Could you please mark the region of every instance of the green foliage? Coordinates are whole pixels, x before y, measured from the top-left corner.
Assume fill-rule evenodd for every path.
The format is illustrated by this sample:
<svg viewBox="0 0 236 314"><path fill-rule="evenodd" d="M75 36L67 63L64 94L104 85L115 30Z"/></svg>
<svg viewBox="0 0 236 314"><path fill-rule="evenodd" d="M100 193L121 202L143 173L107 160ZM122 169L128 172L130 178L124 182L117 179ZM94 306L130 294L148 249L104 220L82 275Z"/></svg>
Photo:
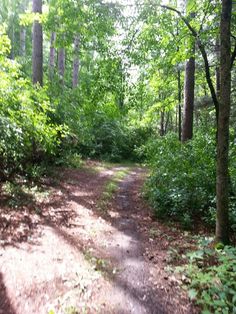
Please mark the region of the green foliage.
<svg viewBox="0 0 236 314"><path fill-rule="evenodd" d="M1 177L8 177L16 171L22 172L26 170L29 164L49 159L56 154L62 137L65 135L65 129L59 125L53 124L50 118L52 111L50 103L45 89L37 87L33 87L29 81L23 78L18 64L14 61L7 59L6 52L7 41L5 39L4 30L0 29L2 36L0 40L0 95L0 161Z"/></svg>
<svg viewBox="0 0 236 314"><path fill-rule="evenodd" d="M130 169L126 167L125 167L122 169L118 170L106 184L105 184L103 192L99 200L98 204L98 208L104 213L106 213L109 205L113 197L114 193L118 190L119 186L119 184L125 176L129 173Z"/></svg>
<svg viewBox="0 0 236 314"><path fill-rule="evenodd" d="M76 152L66 151L67 150L62 150L61 154L60 154L55 161L55 164L58 166L64 166L72 168L81 168L81 167L83 163L81 155Z"/></svg>
<svg viewBox="0 0 236 314"><path fill-rule="evenodd" d="M189 264L177 268L177 271L183 273L189 279L189 283L187 287L190 298L196 301L197 304L201 306L202 310L202 313L222 313L227 314L232 313L236 313L236 249L232 247L228 246L218 249L212 249L207 246L203 246L201 245L198 251L190 252L192 253L187 254Z"/></svg>
<svg viewBox="0 0 236 314"><path fill-rule="evenodd" d="M155 209L156 216L161 218L170 217L179 219L187 229L191 226L191 220L197 216L204 217L208 217L208 210L209 206L214 206L215 188L215 150L213 136L205 135L198 133L192 141L184 145L180 143L174 134L170 134L165 137L150 141L145 147L144 151L147 156L151 170L151 174L147 182L145 190L148 198Z"/></svg>

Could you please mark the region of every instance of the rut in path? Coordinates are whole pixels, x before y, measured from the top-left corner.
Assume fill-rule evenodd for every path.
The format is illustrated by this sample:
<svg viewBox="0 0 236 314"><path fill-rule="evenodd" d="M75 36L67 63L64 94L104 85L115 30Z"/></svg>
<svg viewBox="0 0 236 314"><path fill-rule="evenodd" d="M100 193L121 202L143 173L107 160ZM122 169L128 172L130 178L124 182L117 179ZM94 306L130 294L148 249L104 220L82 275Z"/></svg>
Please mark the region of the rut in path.
<svg viewBox="0 0 236 314"><path fill-rule="evenodd" d="M161 304L157 291L150 281L150 266L143 256L143 251L142 242L137 227L137 222L136 218L137 214L136 204L134 203L130 194L132 190L132 186L142 171L141 170L137 170L130 173L120 185L119 191L114 201L113 205L116 211L111 212L111 216L115 216L112 220L112 225L119 230L110 236L110 245L107 249L108 255L116 264L119 270L114 282L109 298L111 303L114 303L113 309L116 309L114 313L130 313L141 314L168 313Z"/></svg>

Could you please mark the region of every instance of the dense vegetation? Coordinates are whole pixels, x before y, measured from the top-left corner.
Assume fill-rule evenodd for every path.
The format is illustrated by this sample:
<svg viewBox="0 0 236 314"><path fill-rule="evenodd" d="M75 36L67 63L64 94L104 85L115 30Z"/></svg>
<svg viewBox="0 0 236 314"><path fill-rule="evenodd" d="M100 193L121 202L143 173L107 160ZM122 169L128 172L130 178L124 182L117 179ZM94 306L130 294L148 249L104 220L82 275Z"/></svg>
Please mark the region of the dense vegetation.
<svg viewBox="0 0 236 314"><path fill-rule="evenodd" d="M0 172L1 180L12 180L17 174L33 177L51 165L73 165L81 158L99 158L114 161L129 160L143 162L150 167L150 175L145 185L145 194L152 205L157 218L179 221L185 229L193 229L193 221L212 230L216 224L216 243L229 244L229 239L233 240L236 227L236 191L235 110L236 94L235 86L236 74L234 64L236 53L236 22L235 10L230 0L216 1L186 1L186 9L171 1L169 7L155 1L145 1L128 4L103 2L98 0L74 1L69 0L45 1L33 0L33 12L29 0L3 0L0 5ZM207 273L211 276L224 276L223 286L228 282L227 267L236 268L231 258L236 251L227 247L225 252L216 257L218 268ZM227 314L235 310L235 284L231 283L222 296L230 299ZM194 274L195 264L189 269L190 277L194 277L192 287L202 279ZM211 305L205 309L223 308L226 304L218 302L216 308ZM199 290L201 305L204 291ZM206 302L215 298L214 291ZM228 266L221 271L222 262Z"/></svg>

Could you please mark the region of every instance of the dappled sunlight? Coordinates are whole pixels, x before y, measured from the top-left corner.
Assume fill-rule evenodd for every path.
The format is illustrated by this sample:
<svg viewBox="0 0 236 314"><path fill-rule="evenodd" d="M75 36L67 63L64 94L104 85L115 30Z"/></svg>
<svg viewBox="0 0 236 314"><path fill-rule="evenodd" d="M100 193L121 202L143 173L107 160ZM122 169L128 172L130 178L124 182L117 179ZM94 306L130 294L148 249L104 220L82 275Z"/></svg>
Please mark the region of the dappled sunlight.
<svg viewBox="0 0 236 314"><path fill-rule="evenodd" d="M13 241L0 250L0 254L4 253L4 259L0 261L0 266L5 275L5 282L15 307L22 313L29 311L41 314L50 309L59 310L72 305L79 309L88 308L93 313L110 309L112 313L125 312L136 313L152 313L154 308L158 308L160 313L165 313L162 306L169 307L168 299L165 295L165 305L161 300L163 296L163 291L150 284L149 266L143 256L144 250L141 244L137 224L138 220L143 218L139 213L140 209L133 198L137 195L135 183L138 177L143 174L143 169L131 170L121 167L117 167L112 170L113 176L107 175L108 172L97 173L78 170L66 170L53 185L50 195L40 203L41 210L37 217L37 227L30 233L25 232L24 241ZM107 203L107 209L104 213L97 205L106 183L113 178L123 178L114 194ZM26 210L25 215L33 219ZM48 291L45 295L44 290Z"/></svg>

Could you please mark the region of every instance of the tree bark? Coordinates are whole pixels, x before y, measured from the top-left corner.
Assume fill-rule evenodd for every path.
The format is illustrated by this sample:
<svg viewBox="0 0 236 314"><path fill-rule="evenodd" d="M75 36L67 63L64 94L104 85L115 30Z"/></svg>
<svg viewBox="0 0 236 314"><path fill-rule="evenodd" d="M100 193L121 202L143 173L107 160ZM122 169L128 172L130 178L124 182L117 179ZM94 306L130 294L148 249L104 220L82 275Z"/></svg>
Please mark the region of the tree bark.
<svg viewBox="0 0 236 314"><path fill-rule="evenodd" d="M25 26L21 26L20 29L20 50L19 52L20 56L24 58L26 55L26 28ZM20 9L21 13L25 13L26 7L28 3L28 0L24 0L26 1L21 1Z"/></svg>
<svg viewBox="0 0 236 314"><path fill-rule="evenodd" d="M20 34L20 55L21 57L25 57L26 55L26 31L25 27L21 27Z"/></svg>
<svg viewBox="0 0 236 314"><path fill-rule="evenodd" d="M35 20L33 24L33 49L32 62L33 82L34 84L39 83L42 87L43 83L43 39L42 24L38 21ZM33 13L37 13L42 14L42 0L33 0Z"/></svg>
<svg viewBox="0 0 236 314"><path fill-rule="evenodd" d="M55 59L56 51L55 47L56 33L54 32L51 33L50 43L50 47L49 64L49 76L50 80L52 80L54 72L55 64Z"/></svg>
<svg viewBox="0 0 236 314"><path fill-rule="evenodd" d="M194 100L195 78L195 39L190 39L191 41L191 52L192 56L187 60L185 68L185 72L184 95L184 106L183 110L184 112L183 117L182 138L181 137L182 142L192 139L193 135L193 120L194 104ZM188 8L190 1L186 0L186 10L193 19L195 17L195 13L190 11L189 13L189 8Z"/></svg>
<svg viewBox="0 0 236 314"><path fill-rule="evenodd" d="M217 204L216 231L216 241L221 242L228 245L229 241L228 213L229 193L228 155L229 149L229 129L230 107L231 85L231 49L230 34L231 24L232 4L232 0L222 0L222 7L220 29L220 100L219 107L218 130L217 157L217 182L216 186Z"/></svg>
<svg viewBox="0 0 236 314"><path fill-rule="evenodd" d="M10 38L11 40L11 48L10 55L10 59L13 60L15 59L15 47L14 49L15 41L15 32L14 23L12 26L12 30Z"/></svg>
<svg viewBox="0 0 236 314"><path fill-rule="evenodd" d="M182 116L181 99L181 76L180 71L179 69L177 73L178 89L178 131L179 139L181 142L182 128Z"/></svg>
<svg viewBox="0 0 236 314"><path fill-rule="evenodd" d="M220 59L220 47L219 38L217 38L216 41L216 58L217 63L215 72L216 78L216 93L219 100L220 97L220 65L219 67Z"/></svg>
<svg viewBox="0 0 236 314"><path fill-rule="evenodd" d="M73 69L73 73L72 84L73 88L74 88L78 87L79 81L79 68L80 64L79 55L79 36L76 36L74 40L74 52Z"/></svg>
<svg viewBox="0 0 236 314"><path fill-rule="evenodd" d="M160 136L164 136L165 132L165 123L164 125L165 119L165 112L163 109L160 114Z"/></svg>
<svg viewBox="0 0 236 314"><path fill-rule="evenodd" d="M192 139L193 135L193 119L194 103L194 99L195 77L195 57L191 57L186 63L185 74L184 96L184 112L183 119L182 138L182 142Z"/></svg>
<svg viewBox="0 0 236 314"><path fill-rule="evenodd" d="M65 48L59 48L58 53L58 71L61 84L64 85L64 81L65 65Z"/></svg>

